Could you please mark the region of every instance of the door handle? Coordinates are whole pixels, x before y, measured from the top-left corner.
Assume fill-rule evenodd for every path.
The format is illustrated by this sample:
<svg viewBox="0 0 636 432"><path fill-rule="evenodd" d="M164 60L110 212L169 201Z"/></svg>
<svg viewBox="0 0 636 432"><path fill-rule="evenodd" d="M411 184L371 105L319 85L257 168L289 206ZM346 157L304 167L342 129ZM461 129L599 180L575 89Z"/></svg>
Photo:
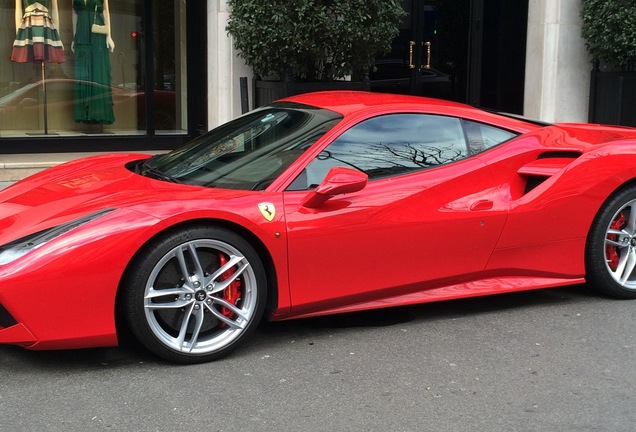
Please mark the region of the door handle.
<svg viewBox="0 0 636 432"><path fill-rule="evenodd" d="M415 67L414 63L413 62L413 52L415 44L415 41L409 41L409 69L414 69Z"/></svg>
<svg viewBox="0 0 636 432"><path fill-rule="evenodd" d="M491 200L479 200L475 202L473 202L470 206L470 210L473 211L484 211L492 209L495 203Z"/></svg>
<svg viewBox="0 0 636 432"><path fill-rule="evenodd" d="M421 67L424 69L430 69L431 67L431 47L432 43L430 41L426 41L421 44L426 48L426 55L427 61L426 59L426 64Z"/></svg>

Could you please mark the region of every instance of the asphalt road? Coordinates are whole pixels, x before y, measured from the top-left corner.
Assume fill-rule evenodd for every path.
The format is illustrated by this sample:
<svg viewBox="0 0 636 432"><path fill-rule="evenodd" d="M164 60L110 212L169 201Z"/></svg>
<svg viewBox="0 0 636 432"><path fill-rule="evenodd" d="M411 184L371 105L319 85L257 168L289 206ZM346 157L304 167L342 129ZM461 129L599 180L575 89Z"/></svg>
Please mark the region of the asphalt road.
<svg viewBox="0 0 636 432"><path fill-rule="evenodd" d="M636 301L620 301L602 298L579 287L537 291L306 320L262 324L250 344L226 359L209 364L181 366L167 364L138 348L115 348L57 352L33 352L10 346L0 347L0 431L173 431L177 430L242 431L636 431Z"/></svg>

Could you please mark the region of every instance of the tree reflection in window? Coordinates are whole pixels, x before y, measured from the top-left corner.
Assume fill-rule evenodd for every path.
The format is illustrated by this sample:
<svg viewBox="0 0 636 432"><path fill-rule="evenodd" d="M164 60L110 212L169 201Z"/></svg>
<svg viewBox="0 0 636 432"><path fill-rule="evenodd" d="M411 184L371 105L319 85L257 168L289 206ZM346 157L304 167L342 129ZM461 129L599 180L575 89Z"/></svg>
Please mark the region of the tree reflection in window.
<svg viewBox="0 0 636 432"><path fill-rule="evenodd" d="M454 162L467 157L467 146L460 119L451 117L417 114L396 114L376 117L359 123L334 140L307 168L307 187L315 187L323 179L330 168L337 166L351 167L364 172L372 179L392 176Z"/></svg>

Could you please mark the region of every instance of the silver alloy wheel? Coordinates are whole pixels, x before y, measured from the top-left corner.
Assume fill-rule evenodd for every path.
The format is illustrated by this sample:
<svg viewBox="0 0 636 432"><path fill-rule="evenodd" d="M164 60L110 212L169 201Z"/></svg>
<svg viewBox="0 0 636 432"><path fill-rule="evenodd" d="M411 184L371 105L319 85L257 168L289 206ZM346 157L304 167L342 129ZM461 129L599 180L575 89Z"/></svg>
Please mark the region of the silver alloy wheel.
<svg viewBox="0 0 636 432"><path fill-rule="evenodd" d="M631 290L636 290L636 200L631 200L622 206L613 216L610 223L607 228L604 241L604 247L605 265L610 275L621 287Z"/></svg>
<svg viewBox="0 0 636 432"><path fill-rule="evenodd" d="M147 281L143 295L145 318L151 332L166 348L185 354L205 354L217 352L228 346L242 334L254 317L257 310L257 280L253 269L248 260L233 246L223 241L211 239L195 239L179 245L168 252L155 265Z"/></svg>

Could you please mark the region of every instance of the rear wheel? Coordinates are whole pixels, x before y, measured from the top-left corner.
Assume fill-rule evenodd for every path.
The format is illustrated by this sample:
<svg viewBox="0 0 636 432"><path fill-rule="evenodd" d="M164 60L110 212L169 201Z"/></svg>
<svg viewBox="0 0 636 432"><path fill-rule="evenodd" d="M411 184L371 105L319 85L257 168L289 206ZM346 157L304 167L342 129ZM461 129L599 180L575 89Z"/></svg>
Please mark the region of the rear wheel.
<svg viewBox="0 0 636 432"><path fill-rule="evenodd" d="M266 279L262 264L253 247L243 238L228 230L212 227L196 227L182 230L163 237L151 245L131 269L124 289L125 311L130 328L139 341L154 353L168 360L183 363L195 363L213 360L228 354L245 340L257 325L265 307Z"/></svg>
<svg viewBox="0 0 636 432"><path fill-rule="evenodd" d="M631 187L616 194L608 200L597 216L589 233L586 254L586 263L587 277L592 287L604 293L618 298L631 299L636 298L636 187Z"/></svg>

